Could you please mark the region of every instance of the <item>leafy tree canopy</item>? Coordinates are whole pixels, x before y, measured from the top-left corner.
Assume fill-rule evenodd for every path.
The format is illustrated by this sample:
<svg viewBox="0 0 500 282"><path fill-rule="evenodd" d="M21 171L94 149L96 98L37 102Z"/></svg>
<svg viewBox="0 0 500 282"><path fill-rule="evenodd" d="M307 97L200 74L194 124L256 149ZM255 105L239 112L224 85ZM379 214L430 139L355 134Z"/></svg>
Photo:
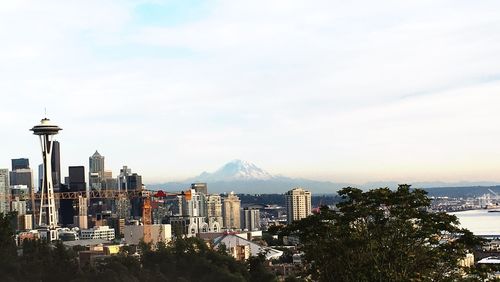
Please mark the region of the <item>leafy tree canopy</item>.
<svg viewBox="0 0 500 282"><path fill-rule="evenodd" d="M463 258L468 250L480 242L470 231L459 228L456 216L443 213L429 212L430 200L423 189L410 189L410 185L401 185L394 191L384 187L365 192L359 189L350 187L342 189L338 193L342 200L335 211L322 206L319 213L293 223L287 228L286 232L295 234L300 238L302 250L309 265L309 273L313 278L322 281L445 281L461 278L464 270L459 267L458 260Z"/></svg>

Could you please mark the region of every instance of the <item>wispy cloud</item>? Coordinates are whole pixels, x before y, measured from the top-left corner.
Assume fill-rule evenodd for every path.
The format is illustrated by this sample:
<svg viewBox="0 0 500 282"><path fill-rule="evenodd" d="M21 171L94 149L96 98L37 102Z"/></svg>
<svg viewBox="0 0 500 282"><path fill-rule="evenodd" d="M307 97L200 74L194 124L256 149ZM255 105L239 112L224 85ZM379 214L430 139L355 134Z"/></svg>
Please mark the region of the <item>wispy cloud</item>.
<svg viewBox="0 0 500 282"><path fill-rule="evenodd" d="M252 160L277 173L354 182L387 178L418 180L500 180L494 173L500 151L495 143L500 137L494 122L500 118L499 106L500 6L494 1L313 1L142 1L30 2L17 1L0 4L0 91L2 98L1 125L10 133L0 151L0 163L7 167L10 157L27 156L38 159L36 140L26 130L40 118L46 106L50 116L65 129L59 137L62 142L65 164L85 164L88 157L96 148L106 156L109 166L116 171L123 164L129 164L150 182L186 177L218 166L226 160L237 158Z"/></svg>

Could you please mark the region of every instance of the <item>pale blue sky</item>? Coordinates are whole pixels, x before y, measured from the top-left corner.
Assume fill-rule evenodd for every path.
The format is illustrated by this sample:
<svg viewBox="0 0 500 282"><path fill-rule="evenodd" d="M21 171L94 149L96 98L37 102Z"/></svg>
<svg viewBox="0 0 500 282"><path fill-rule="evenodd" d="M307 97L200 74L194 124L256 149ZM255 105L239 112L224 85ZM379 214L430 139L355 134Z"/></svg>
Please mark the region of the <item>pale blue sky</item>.
<svg viewBox="0 0 500 282"><path fill-rule="evenodd" d="M0 125L3 132L0 167L9 167L11 157L29 157L33 165L41 162L38 142L27 130L41 119L45 106L50 118L64 129L58 138L61 142L63 166L85 164L96 149L106 157L107 167L115 172L124 164L142 174L147 183L187 178L205 170L212 171L231 159L246 159L273 173L299 177L358 183L381 180L414 181L500 180L500 51L500 3L496 1L292 1L94 1L7 1L0 3Z"/></svg>

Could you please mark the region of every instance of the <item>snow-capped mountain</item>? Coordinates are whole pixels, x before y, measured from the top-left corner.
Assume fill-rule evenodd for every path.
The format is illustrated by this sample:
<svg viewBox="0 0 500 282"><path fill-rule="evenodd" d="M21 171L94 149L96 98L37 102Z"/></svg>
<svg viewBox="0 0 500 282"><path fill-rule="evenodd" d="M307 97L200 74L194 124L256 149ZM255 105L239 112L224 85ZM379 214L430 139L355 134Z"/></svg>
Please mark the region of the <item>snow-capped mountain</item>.
<svg viewBox="0 0 500 282"><path fill-rule="evenodd" d="M148 188L176 191L184 190L193 183L200 182L207 182L210 193L222 193L232 191L239 193L248 193L253 194L264 193L283 193L295 187L304 187L315 193L333 193L338 189L349 186L349 184L339 183L334 183L326 181L318 181L299 178L291 178L280 175L273 175L258 167L254 164L243 160L233 160L212 173L208 172L204 172L196 177L190 178L180 182L172 182L152 184L148 185Z"/></svg>
<svg viewBox="0 0 500 282"><path fill-rule="evenodd" d="M269 173L258 167L254 164L243 160L233 160L212 173L204 172L197 177L192 180L205 182L222 181L249 180L269 180L275 178L274 176Z"/></svg>

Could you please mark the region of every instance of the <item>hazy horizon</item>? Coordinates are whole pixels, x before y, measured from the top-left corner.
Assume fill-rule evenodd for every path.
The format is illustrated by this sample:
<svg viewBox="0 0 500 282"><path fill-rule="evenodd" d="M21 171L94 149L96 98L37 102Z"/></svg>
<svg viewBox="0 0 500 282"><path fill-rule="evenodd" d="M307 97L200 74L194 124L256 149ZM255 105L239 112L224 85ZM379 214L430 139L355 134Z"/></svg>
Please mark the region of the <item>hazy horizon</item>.
<svg viewBox="0 0 500 282"><path fill-rule="evenodd" d="M0 3L0 91L2 95L0 125L3 129L0 168L10 168L11 158L28 157L34 172L41 159L39 140L28 131L46 115L63 129L56 139L61 142L61 169L64 177L69 165L88 165L88 159L97 149L106 159L106 165L115 175L124 164L142 175L145 183L177 181L193 177L204 171L213 171L233 159L247 160L271 173L300 178L360 184L375 181L500 182L500 127L494 122L500 120L500 53L500 3L493 1L353 1L167 1L96 1L74 3L57 1L14 1Z"/></svg>

